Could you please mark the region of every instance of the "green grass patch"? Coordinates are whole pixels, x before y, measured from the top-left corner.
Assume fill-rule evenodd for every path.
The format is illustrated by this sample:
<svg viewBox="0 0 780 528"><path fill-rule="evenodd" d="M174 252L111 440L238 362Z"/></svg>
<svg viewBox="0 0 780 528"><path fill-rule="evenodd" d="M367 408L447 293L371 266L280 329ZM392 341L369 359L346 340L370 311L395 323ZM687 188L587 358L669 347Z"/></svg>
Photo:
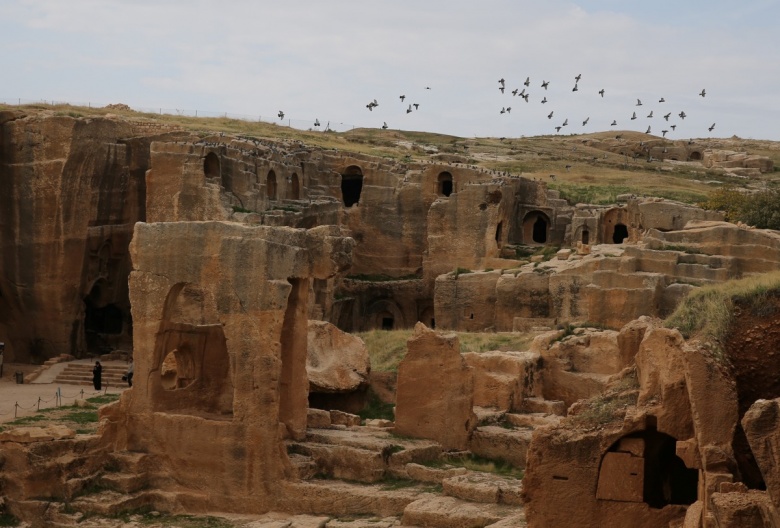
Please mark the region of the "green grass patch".
<svg viewBox="0 0 780 528"><path fill-rule="evenodd" d="M114 402L119 400L121 394L107 394L91 397L86 400L89 404L102 405Z"/></svg>
<svg viewBox="0 0 780 528"><path fill-rule="evenodd" d="M473 273L473 271L469 269L465 268L458 267L452 272L455 279L457 279L460 275Z"/></svg>
<svg viewBox="0 0 780 528"><path fill-rule="evenodd" d="M524 475L524 470L516 467L506 461L499 459L490 459L473 454L469 454L464 456L454 457L425 462L423 464L429 467L439 468L450 467L462 467L471 471L489 473L511 478L522 479Z"/></svg>
<svg viewBox="0 0 780 528"><path fill-rule="evenodd" d="M41 414L36 414L34 415L28 416L20 418L8 423L9 426L21 426L33 424L43 421L47 419L47 417Z"/></svg>
<svg viewBox="0 0 780 528"><path fill-rule="evenodd" d="M665 321L665 327L678 329L686 338L697 337L713 345L716 359L725 360L723 345L732 325L736 304L746 307L755 316L769 316L774 310L774 304L768 301L770 297L780 296L780 272L773 272L737 280L728 281L717 285L705 286L694 291L685 298Z"/></svg>
<svg viewBox="0 0 780 528"><path fill-rule="evenodd" d="M370 419L384 419L393 421L395 419L394 414L394 404L384 402L369 388L366 405L358 414L363 420Z"/></svg>
<svg viewBox="0 0 780 528"><path fill-rule="evenodd" d="M82 410L68 413L62 417L63 420L79 424L96 423L98 422L98 414L96 410Z"/></svg>
<svg viewBox="0 0 780 528"><path fill-rule="evenodd" d="M379 330L366 331L357 334L366 344L370 358L372 371L381 372L396 372L401 359L406 355L406 342L413 335L413 330L395 330L391 331Z"/></svg>

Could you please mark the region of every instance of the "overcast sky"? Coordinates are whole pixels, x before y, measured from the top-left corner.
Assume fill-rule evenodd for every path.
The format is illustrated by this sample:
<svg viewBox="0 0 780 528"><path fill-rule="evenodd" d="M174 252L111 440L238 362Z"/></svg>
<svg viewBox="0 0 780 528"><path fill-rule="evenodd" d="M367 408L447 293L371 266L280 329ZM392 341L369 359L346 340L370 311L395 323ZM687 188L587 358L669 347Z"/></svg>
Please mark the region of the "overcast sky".
<svg viewBox="0 0 780 528"><path fill-rule="evenodd" d="M561 134L623 129L669 133L668 138L739 136L780 141L780 0L639 1L627 0L289 0L279 1L219 0L0 0L0 101L58 100L102 106L121 102L137 109L157 108L254 116L306 129L316 120L334 127L382 127L440 132L461 136L521 136L549 134L569 119ZM517 88L530 93L528 102L510 93ZM375 99L380 104L370 111L365 106ZM505 79L505 93L499 92L499 78ZM283 122L274 117L280 110L286 113ZM407 112L410 103L419 103L419 109Z"/></svg>

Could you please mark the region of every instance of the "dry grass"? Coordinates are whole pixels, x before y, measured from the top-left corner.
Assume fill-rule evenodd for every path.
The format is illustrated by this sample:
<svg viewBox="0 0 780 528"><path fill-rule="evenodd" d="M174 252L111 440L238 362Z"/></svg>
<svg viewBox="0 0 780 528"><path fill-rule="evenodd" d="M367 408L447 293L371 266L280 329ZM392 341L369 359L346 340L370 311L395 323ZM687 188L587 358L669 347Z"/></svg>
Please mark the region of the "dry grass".
<svg viewBox="0 0 780 528"><path fill-rule="evenodd" d="M413 330L396 330L390 331L374 330L355 334L366 342L370 358L372 370L378 372L397 371L398 365L405 355L407 340L413 335ZM458 336L460 344L461 352L482 352L495 350L506 351L526 351L536 333L474 333L458 332Z"/></svg>
<svg viewBox="0 0 780 528"><path fill-rule="evenodd" d="M759 313L770 305L767 301L770 296L780 295L780 271L769 273L700 288L691 293L666 320L665 326L678 329L686 337L696 337L709 342L718 349L720 349L732 324L735 303L745 304L752 310Z"/></svg>
<svg viewBox="0 0 780 528"><path fill-rule="evenodd" d="M272 123L223 117L204 117L136 112L131 110L36 104L19 107L0 105L0 109L16 109L77 118L114 114L130 119L150 120L177 125L186 131L205 136L221 132L249 137L297 141L316 147L370 155L401 161L429 161L435 153L457 155L460 161L483 168L540 179L557 188L572 202L612 203L618 194L632 193L637 195L658 196L693 203L703 200L712 186L707 181L743 187L771 184L777 173L762 175L760 183L733 179L724 175L723 171L708 169L696 164L647 163L645 159L634 160L604 149L613 141L616 134L622 134L626 141L637 142L648 139L646 135L628 131L607 131L593 134L500 139L496 138L463 138L442 134L398 130L356 129L345 132L327 132L296 129ZM722 148L730 150L743 150L770 157L780 167L780 146L777 142L733 139L696 139L701 148ZM550 173L556 175L555 181L549 178Z"/></svg>

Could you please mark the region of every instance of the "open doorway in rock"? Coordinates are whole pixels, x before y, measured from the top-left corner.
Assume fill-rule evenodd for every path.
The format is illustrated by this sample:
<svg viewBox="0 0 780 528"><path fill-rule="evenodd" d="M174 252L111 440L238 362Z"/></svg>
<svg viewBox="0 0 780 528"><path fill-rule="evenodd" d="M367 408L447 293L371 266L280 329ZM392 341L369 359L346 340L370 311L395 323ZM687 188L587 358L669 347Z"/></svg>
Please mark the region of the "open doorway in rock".
<svg viewBox="0 0 780 528"><path fill-rule="evenodd" d="M589 243L589 232L587 229L583 229L582 232L581 237L581 241L582 245L588 245Z"/></svg>
<svg viewBox="0 0 780 528"><path fill-rule="evenodd" d="M629 235L627 225L620 223L615 225L612 237L613 244L622 244L624 240L628 238Z"/></svg>
<svg viewBox="0 0 780 528"><path fill-rule="evenodd" d="M528 244L543 244L547 243L549 236L550 221L548 216L544 213L540 211L531 211L525 215L523 222L523 243Z"/></svg>
<svg viewBox="0 0 780 528"><path fill-rule="evenodd" d="M346 168L342 175L341 184L342 197L345 207L351 207L359 202L362 191L363 181L363 174L361 168L355 165L353 165Z"/></svg>
<svg viewBox="0 0 780 528"><path fill-rule="evenodd" d="M439 174L437 178L437 194L442 196L449 197L454 191L454 186L453 177L450 172L444 171Z"/></svg>
<svg viewBox="0 0 780 528"><path fill-rule="evenodd" d="M205 177L208 179L217 179L221 178L221 170L219 157L213 152L209 152L204 159L203 165Z"/></svg>
<svg viewBox="0 0 780 528"><path fill-rule="evenodd" d="M266 192L268 200L277 200L277 181L275 172L272 170L270 170L267 175L266 182Z"/></svg>
<svg viewBox="0 0 780 528"><path fill-rule="evenodd" d="M659 509L671 504L682 505L691 505L698 499L698 485L699 473L698 469L686 467L684 462L676 454L677 440L671 436L652 429L648 429L622 437L603 455L599 472L597 492L597 499L625 502L644 502L652 508Z"/></svg>
<svg viewBox="0 0 780 528"><path fill-rule="evenodd" d="M104 279L98 279L93 285L89 293L84 299L84 328L87 351L90 355L98 355L108 353L114 349L119 338L124 331L125 314L121 308L114 303L108 282Z"/></svg>

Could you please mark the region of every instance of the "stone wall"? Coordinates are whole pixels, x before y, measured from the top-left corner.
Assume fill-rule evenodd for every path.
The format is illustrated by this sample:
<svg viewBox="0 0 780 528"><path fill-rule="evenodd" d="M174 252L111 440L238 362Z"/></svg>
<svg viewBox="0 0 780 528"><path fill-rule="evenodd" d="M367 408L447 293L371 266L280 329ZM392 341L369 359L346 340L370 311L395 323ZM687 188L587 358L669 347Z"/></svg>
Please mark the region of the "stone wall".
<svg viewBox="0 0 780 528"><path fill-rule="evenodd" d="M306 428L308 383L306 374L307 298L312 278L325 279L349 267L354 242L334 227L321 227L306 231L287 228L252 227L222 222L179 222L171 223L137 224L130 248L133 265L130 281L130 297L133 309L135 374L133 391L124 392L119 406L107 414L102 439L114 451L144 451L157 461L149 475L151 484L169 488L172 480L183 493L202 498L201 509L215 508L245 511L268 511L277 495L279 482L292 475L282 442L283 438L301 438Z"/></svg>

